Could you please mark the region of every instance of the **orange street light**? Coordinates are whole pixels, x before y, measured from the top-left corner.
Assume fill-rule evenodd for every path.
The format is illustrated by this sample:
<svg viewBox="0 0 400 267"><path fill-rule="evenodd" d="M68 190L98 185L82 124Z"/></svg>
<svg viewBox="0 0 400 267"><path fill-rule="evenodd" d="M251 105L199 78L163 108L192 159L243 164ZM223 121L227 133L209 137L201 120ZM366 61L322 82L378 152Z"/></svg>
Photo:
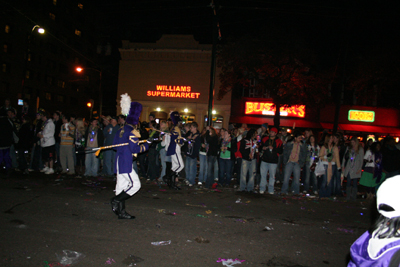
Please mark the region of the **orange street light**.
<svg viewBox="0 0 400 267"><path fill-rule="evenodd" d="M80 73L81 72L83 71L83 68L79 67L78 68L77 66L76 71Z"/></svg>
<svg viewBox="0 0 400 267"><path fill-rule="evenodd" d="M92 107L92 103L91 102L87 102L87 107L91 108Z"/></svg>

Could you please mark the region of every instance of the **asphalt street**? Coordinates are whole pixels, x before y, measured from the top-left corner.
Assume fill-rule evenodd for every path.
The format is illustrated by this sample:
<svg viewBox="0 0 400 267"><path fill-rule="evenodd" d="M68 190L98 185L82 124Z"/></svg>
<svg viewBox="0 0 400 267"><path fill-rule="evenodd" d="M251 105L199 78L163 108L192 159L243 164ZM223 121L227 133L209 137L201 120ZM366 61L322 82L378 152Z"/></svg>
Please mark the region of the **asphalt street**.
<svg viewBox="0 0 400 267"><path fill-rule="evenodd" d="M286 197L243 193L230 189L205 190L195 187L184 187L179 191L173 191L164 186L142 183L142 188L135 196L126 202L126 210L137 218L133 220L119 220L111 210L109 202L114 193L115 181L106 178L78 179L67 176L33 173L24 176L17 174L1 177L0 182L1 227L0 266L64 266L60 263L72 262L71 266L222 266L310 266L346 266L351 245L369 226L374 213L373 204L359 200L355 202L346 202L342 199L319 200L314 198L291 196ZM74 251L69 259L63 254L63 250ZM166 245L153 245L152 242L168 241ZM224 260L235 262L230 265Z"/></svg>

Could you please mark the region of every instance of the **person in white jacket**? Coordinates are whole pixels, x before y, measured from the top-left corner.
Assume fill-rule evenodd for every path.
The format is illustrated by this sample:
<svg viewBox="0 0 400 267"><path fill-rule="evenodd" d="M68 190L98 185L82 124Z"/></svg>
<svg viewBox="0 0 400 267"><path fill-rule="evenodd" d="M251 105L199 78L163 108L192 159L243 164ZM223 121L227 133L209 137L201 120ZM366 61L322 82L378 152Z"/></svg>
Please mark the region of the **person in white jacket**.
<svg viewBox="0 0 400 267"><path fill-rule="evenodd" d="M45 112L40 112L41 118L43 121L42 130L36 135L40 138L40 142L42 149L42 159L44 163L45 167L40 171L46 174L53 174L54 172L53 166L55 153L55 140L54 136L55 130L55 125L52 120L50 116Z"/></svg>

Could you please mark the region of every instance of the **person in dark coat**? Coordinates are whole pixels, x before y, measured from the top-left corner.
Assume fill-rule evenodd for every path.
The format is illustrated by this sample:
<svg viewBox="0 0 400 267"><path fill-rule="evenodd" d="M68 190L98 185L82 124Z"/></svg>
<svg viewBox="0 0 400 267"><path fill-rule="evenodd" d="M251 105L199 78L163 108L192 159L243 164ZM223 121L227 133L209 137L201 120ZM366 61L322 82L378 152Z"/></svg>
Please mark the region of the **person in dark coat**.
<svg viewBox="0 0 400 267"><path fill-rule="evenodd" d="M26 158L25 151L29 151L32 145L33 134L32 129L31 119L29 116L26 116L22 117L22 124L20 129L18 133L19 141L17 145L18 156L19 168L24 174L29 174L27 161Z"/></svg>
<svg viewBox="0 0 400 267"><path fill-rule="evenodd" d="M10 148L12 145L14 141L13 136L13 128L11 124L9 122L7 117L0 117L0 130L1 128L0 135L0 165L4 162L5 167L7 172L10 172L12 169L12 163L10 155Z"/></svg>

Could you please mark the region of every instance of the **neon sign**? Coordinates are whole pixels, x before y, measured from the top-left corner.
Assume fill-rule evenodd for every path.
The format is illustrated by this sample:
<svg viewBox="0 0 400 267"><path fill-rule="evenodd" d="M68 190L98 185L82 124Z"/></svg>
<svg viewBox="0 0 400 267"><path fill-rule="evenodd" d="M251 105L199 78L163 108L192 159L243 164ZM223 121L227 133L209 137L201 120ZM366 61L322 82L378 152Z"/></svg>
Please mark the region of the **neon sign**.
<svg viewBox="0 0 400 267"><path fill-rule="evenodd" d="M373 111L352 110L351 110L349 110L348 116L348 120L351 121L357 121L370 122L374 122L375 118L375 112Z"/></svg>
<svg viewBox="0 0 400 267"><path fill-rule="evenodd" d="M154 91L151 90L147 91L147 96L152 97L163 97L182 98L187 98L198 99L200 95L200 93L192 92L191 86L182 86L162 85L156 85L156 90Z"/></svg>
<svg viewBox="0 0 400 267"><path fill-rule="evenodd" d="M245 102L245 114L258 115L271 115L271 116L275 115L276 109L276 108L272 102ZM305 116L305 105L294 105L290 107L281 107L280 110L280 115L282 116L293 117L297 117L304 118Z"/></svg>

